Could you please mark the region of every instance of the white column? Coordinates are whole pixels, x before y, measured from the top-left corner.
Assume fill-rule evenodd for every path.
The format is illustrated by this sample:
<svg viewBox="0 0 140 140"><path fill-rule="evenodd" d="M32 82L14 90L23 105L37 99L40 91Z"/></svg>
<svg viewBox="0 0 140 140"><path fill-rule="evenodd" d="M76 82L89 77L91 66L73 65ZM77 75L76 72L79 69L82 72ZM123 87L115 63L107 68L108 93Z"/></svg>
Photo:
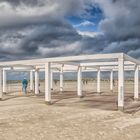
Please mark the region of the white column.
<svg viewBox="0 0 140 140"><path fill-rule="evenodd" d="M51 77L50 82L51 86L51 90L53 90L53 71L51 71L51 75L50 79Z"/></svg>
<svg viewBox="0 0 140 140"><path fill-rule="evenodd" d="M118 109L122 110L124 106L124 59L123 58L119 58L118 61L119 65L118 63Z"/></svg>
<svg viewBox="0 0 140 140"><path fill-rule="evenodd" d="M39 94L39 74L38 70L35 70L35 94Z"/></svg>
<svg viewBox="0 0 140 140"><path fill-rule="evenodd" d="M82 68L80 67L78 67L77 80L77 93L80 98L83 97L82 92Z"/></svg>
<svg viewBox="0 0 140 140"><path fill-rule="evenodd" d="M6 84L7 86L6 81L6 70L3 70L3 93L6 93L7 91L6 86L7 88Z"/></svg>
<svg viewBox="0 0 140 140"><path fill-rule="evenodd" d="M113 69L110 73L110 90L113 91Z"/></svg>
<svg viewBox="0 0 140 140"><path fill-rule="evenodd" d="M60 91L63 91L63 67L62 65L60 72Z"/></svg>
<svg viewBox="0 0 140 140"><path fill-rule="evenodd" d="M33 82L34 78L33 77L33 70L31 70L30 73L30 90L32 93L33 89Z"/></svg>
<svg viewBox="0 0 140 140"><path fill-rule="evenodd" d="M45 65L45 100L46 104L51 104L51 87L50 82L51 76L50 63L51 62L47 62Z"/></svg>
<svg viewBox="0 0 140 140"><path fill-rule="evenodd" d="M100 68L97 72L97 92L100 93L101 92L100 87L100 72L101 74Z"/></svg>
<svg viewBox="0 0 140 140"><path fill-rule="evenodd" d="M138 64L135 69L134 76L134 99L137 100L138 100L139 96L139 89L138 91L139 87L139 69Z"/></svg>
<svg viewBox="0 0 140 140"><path fill-rule="evenodd" d="M2 88L2 69L0 67L0 100L2 100L3 91Z"/></svg>

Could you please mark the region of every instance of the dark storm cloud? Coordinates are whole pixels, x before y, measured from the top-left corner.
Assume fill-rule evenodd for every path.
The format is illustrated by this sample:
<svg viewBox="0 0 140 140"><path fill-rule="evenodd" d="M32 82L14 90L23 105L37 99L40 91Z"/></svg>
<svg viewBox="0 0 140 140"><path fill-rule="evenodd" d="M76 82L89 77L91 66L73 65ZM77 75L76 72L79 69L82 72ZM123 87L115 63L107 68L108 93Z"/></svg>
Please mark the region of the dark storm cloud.
<svg viewBox="0 0 140 140"><path fill-rule="evenodd" d="M100 0L102 1L98 1L101 7L104 12L106 18L100 23L100 28L106 37L109 43L106 47L105 47L103 52L123 52L133 56L137 58L140 57L137 52L138 49L139 51L140 45L140 19L139 15L140 9L140 1L138 0L126 0L128 1L122 0L115 1L111 0L107 1ZM135 54L136 52L136 56Z"/></svg>
<svg viewBox="0 0 140 140"><path fill-rule="evenodd" d="M23 50L28 53L37 52L38 52L39 47L46 48L53 48L55 51L55 48L59 48L60 46L64 46L71 43L72 42L76 42L74 41L80 40L81 37L72 26L67 23L64 22L63 24L62 21L60 25L60 23L53 25L52 24L42 25L33 31L30 35L23 39L20 45L21 45L22 50ZM61 51L61 48L60 49ZM51 57L51 54L50 55Z"/></svg>
<svg viewBox="0 0 140 140"><path fill-rule="evenodd" d="M68 13L74 14L74 13L78 15L85 7L84 3L80 0L75 1L75 0L68 1L62 0L59 1L55 0L17 0L4 0L0 2L0 10L1 8L0 18L1 22L0 23L0 45L2 46L0 49L0 56L5 55L7 59L26 59L30 57L43 57L62 55L74 53L69 49L73 47L66 46L76 42L76 41L80 40L81 36L77 32L64 18Z"/></svg>
<svg viewBox="0 0 140 140"><path fill-rule="evenodd" d="M75 55L84 54L105 53L120 52L124 52L137 58L139 58L140 50L140 16L139 18L140 1L138 0L98 0L66 0L26 0L1 0L0 3L0 47L0 60L17 59L23 59L45 57L60 56ZM69 22L64 17L74 15L82 17L88 16L93 17L88 12L91 8L94 4L99 6L105 17L100 23L99 27L101 34L98 34L92 37L91 36L79 34Z"/></svg>

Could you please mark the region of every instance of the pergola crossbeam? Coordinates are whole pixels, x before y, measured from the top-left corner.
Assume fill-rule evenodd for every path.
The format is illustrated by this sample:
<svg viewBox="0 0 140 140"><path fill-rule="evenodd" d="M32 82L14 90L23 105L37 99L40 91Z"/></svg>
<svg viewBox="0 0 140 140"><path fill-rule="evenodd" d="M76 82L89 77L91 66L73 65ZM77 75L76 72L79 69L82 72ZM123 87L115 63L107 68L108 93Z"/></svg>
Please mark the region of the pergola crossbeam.
<svg viewBox="0 0 140 140"><path fill-rule="evenodd" d="M2 92L6 92L6 71L30 71L30 86L31 84L30 90L33 90L33 73L35 73L35 93L38 94L39 92L38 86L39 82L39 71L45 71L45 102L47 103L51 103L51 97L52 81L53 77L52 74L56 72L60 74L60 91L63 91L63 76L64 72L77 72L77 94L80 98L81 97L83 96L82 91L82 72L97 72L97 92L100 92L100 82L101 78L100 78L102 70L103 71L109 71L110 73L110 90L113 90L113 73L114 71L118 71L118 108L123 108L124 106L124 72L127 71L134 71L134 98L138 100L138 83L139 79L140 61L133 58L125 54L121 53L114 53L110 54L104 54L82 55L77 56L59 57L46 58L38 59L26 60L14 61L10 61L0 62L0 100L2 97Z"/></svg>

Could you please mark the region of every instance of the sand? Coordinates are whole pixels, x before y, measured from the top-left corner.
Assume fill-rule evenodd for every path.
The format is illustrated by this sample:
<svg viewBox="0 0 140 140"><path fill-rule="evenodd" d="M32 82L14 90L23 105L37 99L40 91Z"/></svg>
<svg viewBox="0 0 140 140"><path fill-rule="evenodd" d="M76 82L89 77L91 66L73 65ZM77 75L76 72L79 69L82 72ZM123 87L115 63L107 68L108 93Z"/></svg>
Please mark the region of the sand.
<svg viewBox="0 0 140 140"><path fill-rule="evenodd" d="M53 105L48 105L44 104L44 96L42 92L38 97L30 93L26 96L22 96L20 93L15 96L15 93L8 95L4 95L3 101L0 101L0 140L108 140L140 140L140 101L133 101L133 94L129 91L133 91L133 85L127 87L130 89L126 89L125 98L125 108L123 112L117 110L117 92L112 92L105 90L106 85L103 86L105 91L101 95L96 93L95 91L91 91L90 82L84 89L84 93L85 97L80 99L76 96L76 92L74 88L68 86L63 93L57 91L58 86L52 93L52 97ZM86 92L85 89L90 89Z"/></svg>

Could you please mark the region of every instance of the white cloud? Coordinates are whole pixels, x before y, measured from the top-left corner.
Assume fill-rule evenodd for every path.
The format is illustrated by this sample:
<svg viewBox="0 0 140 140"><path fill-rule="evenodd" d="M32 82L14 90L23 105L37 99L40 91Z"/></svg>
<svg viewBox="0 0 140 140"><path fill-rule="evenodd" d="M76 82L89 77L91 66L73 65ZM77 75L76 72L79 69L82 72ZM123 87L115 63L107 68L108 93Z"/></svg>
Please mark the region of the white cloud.
<svg viewBox="0 0 140 140"><path fill-rule="evenodd" d="M88 21L84 21L84 22L79 23L81 24L74 25L74 27L79 27L86 26L84 27L89 26L94 26L96 25L92 22Z"/></svg>
<svg viewBox="0 0 140 140"><path fill-rule="evenodd" d="M94 38L95 37L99 35L102 35L102 33L100 32L86 31L78 31L79 34L83 36L92 37Z"/></svg>

